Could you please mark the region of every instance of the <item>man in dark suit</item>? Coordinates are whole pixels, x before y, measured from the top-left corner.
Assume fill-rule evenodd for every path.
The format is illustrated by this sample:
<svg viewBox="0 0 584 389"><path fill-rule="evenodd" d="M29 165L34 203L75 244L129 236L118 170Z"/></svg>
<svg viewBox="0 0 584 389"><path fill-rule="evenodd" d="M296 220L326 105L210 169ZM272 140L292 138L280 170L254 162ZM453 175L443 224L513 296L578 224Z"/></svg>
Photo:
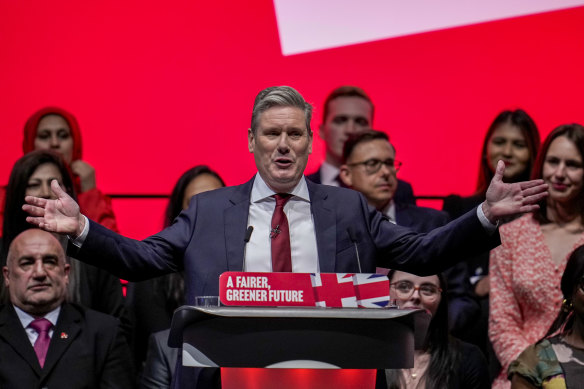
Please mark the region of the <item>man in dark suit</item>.
<svg viewBox="0 0 584 389"><path fill-rule="evenodd" d="M0 388L132 388L134 379L128 347L119 328L119 324L116 318L65 302L70 265L66 264L64 250L56 238L49 233L38 229L29 229L17 236L10 246L7 262L3 269L4 280L9 293L10 303L0 307Z"/></svg>
<svg viewBox="0 0 584 389"><path fill-rule="evenodd" d="M383 132L372 130L366 130L359 133L350 135L345 143L343 151L343 164L340 170L340 177L346 186L362 193L366 198L369 204L385 215L392 222L398 225L410 228L417 232L426 233L447 223L449 218L446 213L433 209L399 202L394 197L399 184L397 178L397 173L402 163L397 161L395 148L389 141L388 135ZM479 307L471 296L471 286L467 281L468 271L465 263L460 263L444 272L448 282L449 314L451 329L455 332L478 314Z"/></svg>
<svg viewBox="0 0 584 389"><path fill-rule="evenodd" d="M24 208L31 216L26 220L42 228L68 235L72 241L69 252L72 256L107 269L127 280L139 280L184 269L187 303L192 303L197 295L218 295L218 276L227 271L357 272L373 272L378 264L419 274L433 274L465 258L471 253L492 248L498 241L495 222L500 218L520 212L529 212L537 207L536 203L545 196L546 185L539 181L505 185L501 179L505 165L501 163L486 201L479 207L453 222L426 235L414 233L409 229L390 224L385 217L368 205L362 195L349 189L315 184L304 178L304 171L312 146L312 133L310 129L311 107L297 91L289 87L271 87L260 92L255 100L248 137L248 150L253 153L258 173L245 184L204 193L193 197L187 210L182 212L173 224L158 234L139 242L121 236L101 227L81 214L77 205L54 181L50 184L58 199L50 200L27 196ZM360 260L356 255L355 244L360 254Z"/></svg>
<svg viewBox="0 0 584 389"><path fill-rule="evenodd" d="M374 130L366 130L355 134L350 135L345 143L343 151L343 164L340 168L340 177L344 185L363 194L369 204L385 215L392 222L398 225L412 228L418 232L426 232L446 224L449 218L445 212L401 202L394 197L400 185L397 178L397 173L401 166L401 162L397 161L395 148L390 142L387 134L383 132Z"/></svg>
<svg viewBox="0 0 584 389"><path fill-rule="evenodd" d="M312 181L321 184L336 186L342 185L339 175L343 154L343 146L348 136L370 128L373 122L374 114L374 106L372 101L363 89L358 87L345 85L334 89L327 97L323 106L323 116L322 123L319 128L319 135L325 143L326 149L325 159L317 171L306 176ZM403 204L415 204L415 200L412 187L408 182L398 179L399 183L397 191L394 196L396 200Z"/></svg>

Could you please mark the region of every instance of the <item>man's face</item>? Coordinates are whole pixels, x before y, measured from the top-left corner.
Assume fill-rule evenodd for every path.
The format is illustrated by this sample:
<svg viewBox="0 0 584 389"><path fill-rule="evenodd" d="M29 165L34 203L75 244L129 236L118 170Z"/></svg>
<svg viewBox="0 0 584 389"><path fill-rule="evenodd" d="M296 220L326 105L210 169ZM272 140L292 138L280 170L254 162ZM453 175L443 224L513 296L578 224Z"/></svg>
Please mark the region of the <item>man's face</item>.
<svg viewBox="0 0 584 389"><path fill-rule="evenodd" d="M5 285L8 289L11 302L25 312L35 315L43 315L58 307L65 299L68 281L69 265L65 263L65 254L57 239L47 232L35 229L30 229L17 236L10 247L7 264L3 269Z"/></svg>
<svg viewBox="0 0 584 389"><path fill-rule="evenodd" d="M340 177L345 184L353 189L362 193L370 204L379 210L383 209L393 197L397 188L397 183L396 170L392 167L382 164L377 172L370 173L365 165L359 163L375 159L379 161L384 161L395 160L395 152L391 144L387 141L383 139L375 139L357 144L347 161L347 163L341 166ZM356 163L358 165L349 166Z"/></svg>
<svg viewBox="0 0 584 389"><path fill-rule="evenodd" d="M336 166L340 166L342 162L343 146L349 135L370 128L372 121L372 106L368 101L360 97L346 97L342 96L332 100L328 104L328 113L324 123L321 125L319 134L326 144L326 161Z"/></svg>
<svg viewBox="0 0 584 389"><path fill-rule="evenodd" d="M260 115L258 127L255 134L249 129L248 134L248 150L254 154L256 166L262 178L271 189L278 193L290 192L297 184L303 175L309 155L312 151L312 136L308 134L304 111L295 107L272 107Z"/></svg>

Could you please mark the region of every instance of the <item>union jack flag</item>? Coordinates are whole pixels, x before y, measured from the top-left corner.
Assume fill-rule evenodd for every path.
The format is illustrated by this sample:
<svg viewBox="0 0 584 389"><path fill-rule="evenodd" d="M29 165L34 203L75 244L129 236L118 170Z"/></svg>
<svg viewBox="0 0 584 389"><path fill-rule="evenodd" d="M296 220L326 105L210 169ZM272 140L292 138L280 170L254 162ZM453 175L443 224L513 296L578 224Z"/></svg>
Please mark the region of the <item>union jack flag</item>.
<svg viewBox="0 0 584 389"><path fill-rule="evenodd" d="M374 308L381 308L389 305L389 282L386 276L375 274L330 273L311 273L311 281L315 296L315 305L322 307L351 307Z"/></svg>
<svg viewBox="0 0 584 389"><path fill-rule="evenodd" d="M357 302L359 307L370 308L381 308L389 305L389 281L386 275L378 274L355 274L353 277L353 282L355 287Z"/></svg>

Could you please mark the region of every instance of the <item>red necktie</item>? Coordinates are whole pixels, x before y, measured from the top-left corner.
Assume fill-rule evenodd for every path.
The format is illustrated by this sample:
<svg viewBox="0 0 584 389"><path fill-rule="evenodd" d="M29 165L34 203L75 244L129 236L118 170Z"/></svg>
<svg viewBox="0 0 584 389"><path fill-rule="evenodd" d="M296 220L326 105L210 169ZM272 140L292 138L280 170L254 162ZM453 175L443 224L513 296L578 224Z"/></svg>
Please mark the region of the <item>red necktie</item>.
<svg viewBox="0 0 584 389"><path fill-rule="evenodd" d="M48 320L44 318L40 318L32 321L28 326L38 332L38 336L34 344L34 349L39 361L41 368L43 367L45 360L50 341L49 332L53 324Z"/></svg>
<svg viewBox="0 0 584 389"><path fill-rule="evenodd" d="M272 218L270 238L271 238L271 245L272 267L273 272L292 272L289 226L287 218L284 212L284 206L291 197L291 194L275 194L276 206Z"/></svg>

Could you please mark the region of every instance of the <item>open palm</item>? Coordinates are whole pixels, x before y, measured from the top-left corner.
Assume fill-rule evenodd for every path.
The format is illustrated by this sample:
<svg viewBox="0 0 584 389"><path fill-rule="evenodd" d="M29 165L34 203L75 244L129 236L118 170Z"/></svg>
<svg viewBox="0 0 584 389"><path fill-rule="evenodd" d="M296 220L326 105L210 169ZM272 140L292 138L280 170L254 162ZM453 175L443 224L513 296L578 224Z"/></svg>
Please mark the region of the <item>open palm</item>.
<svg viewBox="0 0 584 389"><path fill-rule="evenodd" d="M538 202L547 196L547 185L541 179L514 183L504 183L502 180L505 167L503 162L499 160L495 174L486 192L486 200L484 204L483 210L488 219L493 222L518 214L531 212L539 208Z"/></svg>
<svg viewBox="0 0 584 389"><path fill-rule="evenodd" d="M51 181L51 188L58 199L47 199L31 196L25 196L25 204L22 209L30 214L26 220L30 223L39 227L47 231L76 236L79 235L83 228L83 223L78 204L64 191L61 188L56 180Z"/></svg>

